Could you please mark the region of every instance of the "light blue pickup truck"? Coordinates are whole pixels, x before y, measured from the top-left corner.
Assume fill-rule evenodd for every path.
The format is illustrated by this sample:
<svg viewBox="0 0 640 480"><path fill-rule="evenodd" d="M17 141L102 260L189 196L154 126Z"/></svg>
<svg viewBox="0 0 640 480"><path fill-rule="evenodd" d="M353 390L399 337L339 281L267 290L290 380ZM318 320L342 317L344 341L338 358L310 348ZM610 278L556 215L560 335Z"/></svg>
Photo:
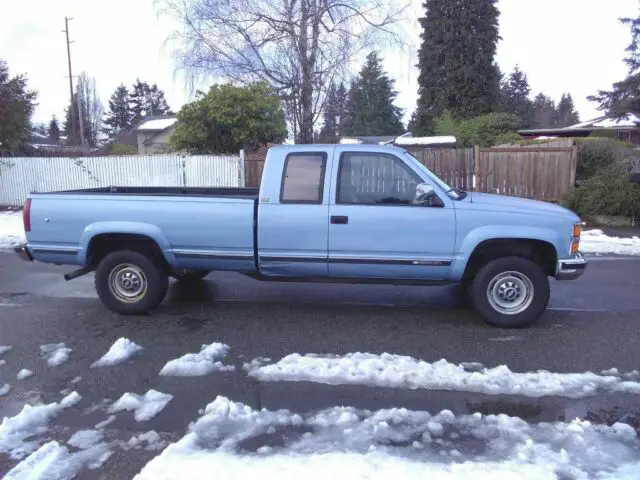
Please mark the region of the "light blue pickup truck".
<svg viewBox="0 0 640 480"><path fill-rule="evenodd" d="M549 276L561 280L577 279L585 270L587 261L579 251L580 220L573 212L552 204L504 196L461 191L447 185L404 149L390 146L354 145L280 145L269 149L260 188L113 187L31 194L23 209L27 243L15 249L24 260L80 266L64 276L68 280L95 270L95 286L100 299L110 310L122 314L145 314L157 308L165 298L170 277L183 279L202 277L214 270L238 272L265 281L301 281L419 285L461 284L478 314L489 324L500 327L523 327L533 324L546 309L550 295Z"/></svg>

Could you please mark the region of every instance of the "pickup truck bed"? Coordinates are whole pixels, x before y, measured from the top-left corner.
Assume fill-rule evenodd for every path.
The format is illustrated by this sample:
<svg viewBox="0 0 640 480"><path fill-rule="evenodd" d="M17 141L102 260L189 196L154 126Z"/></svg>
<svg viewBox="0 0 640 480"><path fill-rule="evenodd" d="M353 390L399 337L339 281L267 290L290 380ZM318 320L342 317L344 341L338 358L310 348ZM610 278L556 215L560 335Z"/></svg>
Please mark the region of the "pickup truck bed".
<svg viewBox="0 0 640 480"><path fill-rule="evenodd" d="M447 185L403 148L368 145L285 145L269 148L260 188L112 187L31 194L25 203L24 218L27 243L15 249L22 258L57 264L78 265L79 269L64 276L68 279L95 271L96 289L102 302L114 312L125 314L148 313L159 306L167 292L169 275L181 279L204 276L211 270L235 271L261 280L323 282L378 283L421 285L461 283L477 312L490 324L502 327L520 327L532 324L546 308L549 298L549 276L563 281L579 278L588 263L579 252L580 218L571 211L552 204L504 196L460 191Z"/></svg>

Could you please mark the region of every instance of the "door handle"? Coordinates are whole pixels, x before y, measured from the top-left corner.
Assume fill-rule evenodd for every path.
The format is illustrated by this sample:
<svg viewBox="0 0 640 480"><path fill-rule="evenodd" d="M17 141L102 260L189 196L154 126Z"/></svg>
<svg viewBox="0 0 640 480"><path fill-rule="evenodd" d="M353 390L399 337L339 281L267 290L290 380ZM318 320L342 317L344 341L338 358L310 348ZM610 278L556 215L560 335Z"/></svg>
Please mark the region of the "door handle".
<svg viewBox="0 0 640 480"><path fill-rule="evenodd" d="M333 224L348 224L348 221L349 217L347 216L336 216L334 215L330 217L330 223Z"/></svg>

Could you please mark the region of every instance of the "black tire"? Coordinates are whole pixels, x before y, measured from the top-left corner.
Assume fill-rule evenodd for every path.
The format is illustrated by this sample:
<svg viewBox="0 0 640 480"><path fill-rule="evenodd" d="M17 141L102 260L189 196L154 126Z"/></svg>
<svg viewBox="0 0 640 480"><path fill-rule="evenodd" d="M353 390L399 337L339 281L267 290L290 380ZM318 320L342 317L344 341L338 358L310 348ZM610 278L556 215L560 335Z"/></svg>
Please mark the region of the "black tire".
<svg viewBox="0 0 640 480"><path fill-rule="evenodd" d="M158 306L162 302L166 295L168 287L168 274L165 268L157 261L143 254L134 251L122 250L110 253L100 262L96 270L95 279L95 287L100 299L107 308L116 313L127 315L147 314ZM134 296L136 289L127 292L133 296L127 300L124 294L119 295L118 290L123 293L126 288L122 283L127 280L130 287L138 277L145 288L139 294ZM123 279L125 275L127 279Z"/></svg>
<svg viewBox="0 0 640 480"><path fill-rule="evenodd" d="M175 279L179 281L191 281L203 279L205 277L210 273L210 270L185 270L187 271L173 272L172 271L171 276Z"/></svg>
<svg viewBox="0 0 640 480"><path fill-rule="evenodd" d="M530 326L535 323L547 308L550 296L550 288L548 276L541 267L526 258L511 256L496 259L483 266L476 274L469 288L469 294L473 308L489 325L502 328L521 328ZM505 275L504 282L496 281L501 275ZM515 296L512 304L507 298ZM508 305L502 310L501 305Z"/></svg>

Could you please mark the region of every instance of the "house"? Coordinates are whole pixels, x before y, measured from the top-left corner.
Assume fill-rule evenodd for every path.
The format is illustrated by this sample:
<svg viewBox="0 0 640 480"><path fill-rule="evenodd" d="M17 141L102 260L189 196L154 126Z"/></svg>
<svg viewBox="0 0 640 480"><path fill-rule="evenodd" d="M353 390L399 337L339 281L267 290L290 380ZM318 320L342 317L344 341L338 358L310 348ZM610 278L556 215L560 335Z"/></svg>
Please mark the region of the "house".
<svg viewBox="0 0 640 480"><path fill-rule="evenodd" d="M177 120L176 116L148 116L141 121L136 130L137 136L138 155L146 155L162 153L169 151L169 141L171 136L175 130Z"/></svg>
<svg viewBox="0 0 640 480"><path fill-rule="evenodd" d="M414 137L410 131L404 134L399 136L361 136L345 137L341 138L339 143L344 144L368 144L395 145L408 148L412 147L431 148L455 148L456 140L455 136L442 136Z"/></svg>
<svg viewBox="0 0 640 480"><path fill-rule="evenodd" d="M640 114L631 112L621 117L609 116L603 116L584 122L562 128L532 129L517 131L523 138L530 139L538 139L542 137L548 138L587 137L595 133L607 135L620 140L632 143L636 145L640 145Z"/></svg>

